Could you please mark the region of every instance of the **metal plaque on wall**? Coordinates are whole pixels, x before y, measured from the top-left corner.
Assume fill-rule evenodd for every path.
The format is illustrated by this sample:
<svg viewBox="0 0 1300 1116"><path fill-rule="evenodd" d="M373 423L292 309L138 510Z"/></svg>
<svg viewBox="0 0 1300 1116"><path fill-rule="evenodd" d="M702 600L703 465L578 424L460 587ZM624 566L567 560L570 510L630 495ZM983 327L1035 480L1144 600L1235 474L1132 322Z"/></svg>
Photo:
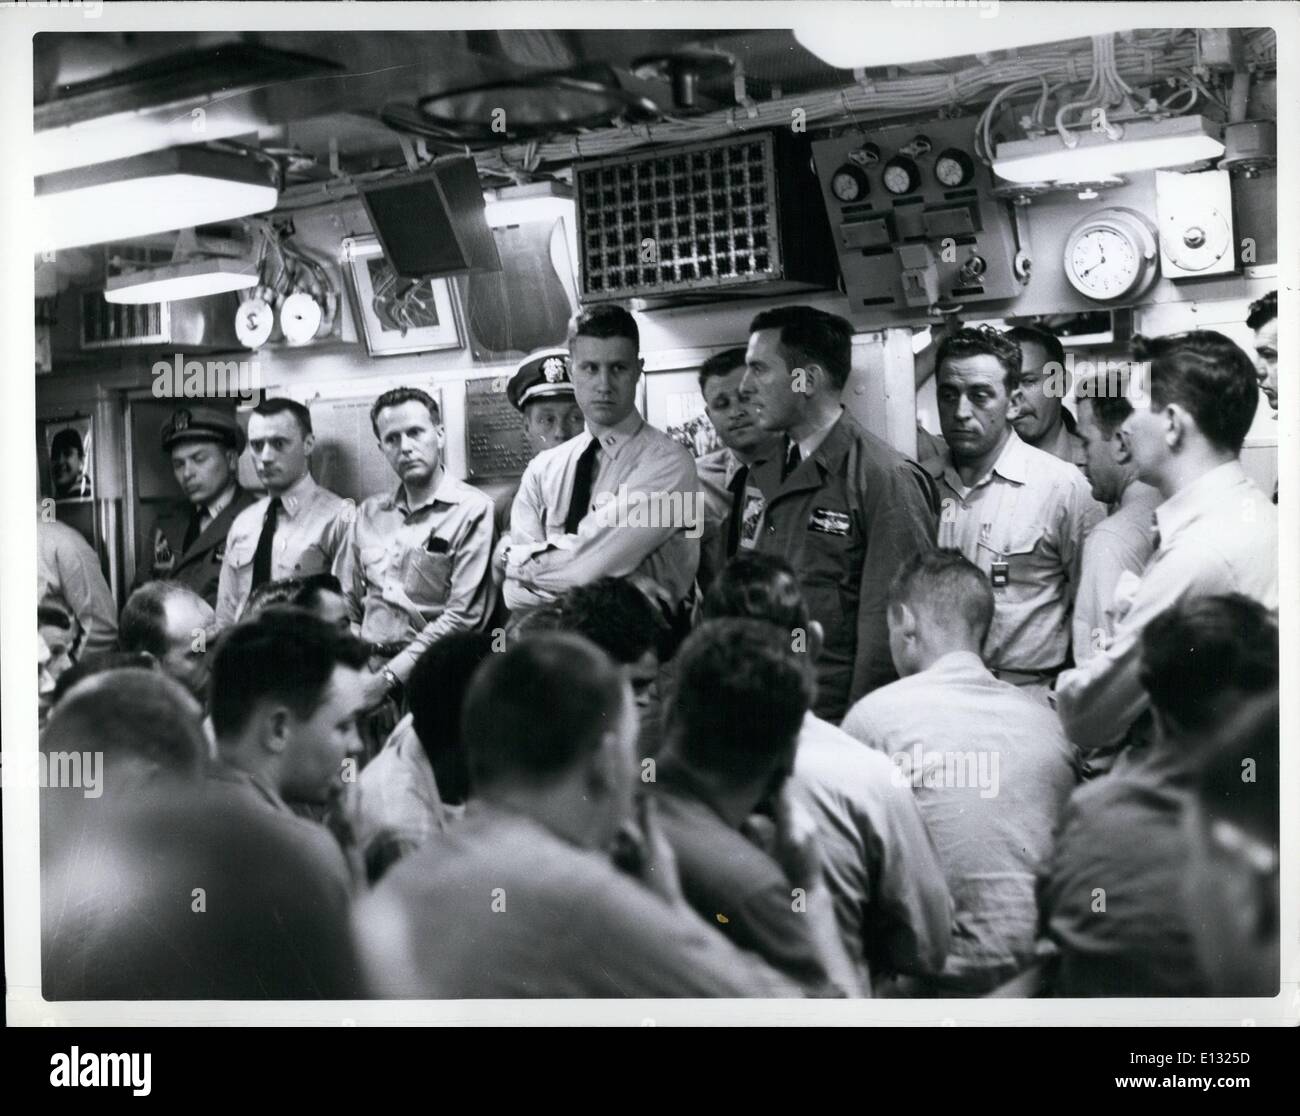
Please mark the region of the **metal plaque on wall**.
<svg viewBox="0 0 1300 1116"><path fill-rule="evenodd" d="M465 425L467 473L469 478L520 477L531 456L522 416L510 403L506 394L507 376L495 376L466 380Z"/></svg>

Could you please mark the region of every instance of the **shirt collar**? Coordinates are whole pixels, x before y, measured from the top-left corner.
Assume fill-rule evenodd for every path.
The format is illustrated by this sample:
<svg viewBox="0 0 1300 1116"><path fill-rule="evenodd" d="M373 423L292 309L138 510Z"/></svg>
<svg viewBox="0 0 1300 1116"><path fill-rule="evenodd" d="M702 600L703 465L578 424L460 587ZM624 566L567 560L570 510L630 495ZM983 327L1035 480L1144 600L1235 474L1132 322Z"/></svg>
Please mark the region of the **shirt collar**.
<svg viewBox="0 0 1300 1116"><path fill-rule="evenodd" d="M935 479L942 479L958 493L976 488L985 483L995 473L1011 483L1024 484L1028 480L1031 464L1028 459L1028 446L1019 438L1014 429L1010 429L1008 439L997 459L987 473L970 486L965 485L957 470L951 447L945 455L930 459L922 465Z"/></svg>
<svg viewBox="0 0 1300 1116"><path fill-rule="evenodd" d="M957 650L945 654L931 663L924 673L941 669L950 669L973 668L981 674L991 673L978 654L967 650Z"/></svg>
<svg viewBox="0 0 1300 1116"><path fill-rule="evenodd" d="M236 483L229 486L211 502L203 507L203 512L211 519L216 519L235 499L239 491L239 487Z"/></svg>
<svg viewBox="0 0 1300 1116"><path fill-rule="evenodd" d="M1231 490L1249 481L1239 460L1233 460L1212 469L1157 507L1154 511L1163 549L1176 534L1208 510L1221 506Z"/></svg>
<svg viewBox="0 0 1300 1116"><path fill-rule="evenodd" d="M280 498L283 509L291 518L314 498L318 486L309 473L305 473L302 477L281 494Z"/></svg>
<svg viewBox="0 0 1300 1116"><path fill-rule="evenodd" d="M408 516L423 508L431 506L435 503L455 504L460 502L461 498L459 483L446 471L445 466L441 466L442 475L432 495L425 502L414 508L409 507L406 500L406 490L400 483L395 493L388 500L388 508L395 508Z"/></svg>
<svg viewBox="0 0 1300 1116"><path fill-rule="evenodd" d="M844 413L842 405L831 420L823 426L798 441L799 450L803 460L809 459L825 441L831 431Z"/></svg>
<svg viewBox="0 0 1300 1116"><path fill-rule="evenodd" d="M623 447L644 426L644 421L635 408L629 415L612 427L604 427L589 421L585 424L591 437L599 442L603 450L612 457L616 457Z"/></svg>

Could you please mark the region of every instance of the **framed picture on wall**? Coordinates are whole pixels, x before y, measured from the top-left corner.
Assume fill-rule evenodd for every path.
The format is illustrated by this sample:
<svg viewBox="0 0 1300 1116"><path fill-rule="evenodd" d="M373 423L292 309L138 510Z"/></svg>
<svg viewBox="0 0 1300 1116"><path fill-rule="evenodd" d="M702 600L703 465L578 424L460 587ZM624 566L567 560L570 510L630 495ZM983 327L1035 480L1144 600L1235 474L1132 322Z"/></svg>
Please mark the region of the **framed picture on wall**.
<svg viewBox="0 0 1300 1116"><path fill-rule="evenodd" d="M48 420L43 425L43 437L37 441L46 455L40 475L49 477L48 489L57 502L88 502L93 500L93 463L94 445L93 418L87 415L58 420Z"/></svg>
<svg viewBox="0 0 1300 1116"><path fill-rule="evenodd" d="M398 276L384 256L377 237L368 236L344 239L342 249L351 279L353 302L358 322L358 332L364 336L371 357L459 348L463 345L457 319L451 283L445 279L406 280Z"/></svg>
<svg viewBox="0 0 1300 1116"><path fill-rule="evenodd" d="M681 371L647 372L644 377L645 391L645 417L647 422L663 431L690 451L693 456L698 457L721 448L722 443L706 413L696 369Z"/></svg>

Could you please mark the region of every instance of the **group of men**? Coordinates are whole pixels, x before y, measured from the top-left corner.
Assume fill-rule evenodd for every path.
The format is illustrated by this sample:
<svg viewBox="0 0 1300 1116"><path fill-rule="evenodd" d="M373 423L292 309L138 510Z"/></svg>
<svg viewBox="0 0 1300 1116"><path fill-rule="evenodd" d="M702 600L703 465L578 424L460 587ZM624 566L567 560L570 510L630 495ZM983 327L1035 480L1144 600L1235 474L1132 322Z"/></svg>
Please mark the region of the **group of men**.
<svg viewBox="0 0 1300 1116"><path fill-rule="evenodd" d="M1241 864L1276 842L1276 744L1266 747L1277 683L1277 525L1275 505L1246 477L1238 459L1262 386L1276 408L1275 297L1251 308L1259 366L1222 334L1201 331L1144 341L1129 369L1074 385L1078 415L1063 408L1065 358L1059 339L1041 328L948 330L933 355L942 440L918 463L871 434L840 403L851 373L852 329L842 318L802 305L758 313L745 347L716 353L699 371L706 411L725 448L698 460L635 410L642 362L635 318L613 305L577 315L566 347L525 359L508 387L534 450L506 516L445 468L443 418L427 392L399 387L374 401L371 424L397 485L354 506L313 481L311 412L291 399L266 399L251 414L246 440L266 495L256 499L236 482L244 436L231 417L200 405L175 412L162 437L190 508L157 524L151 566L119 617L116 651L87 655L52 687L43 750L102 748L129 794L98 813L65 792L44 816L46 982L75 997L198 994L330 996L988 995L1034 972L1061 995L1190 995L1221 987L1222 965L1197 950L1204 909L1178 885L1199 862L1183 824L1188 788L1199 789L1206 818L1231 813ZM119 861L145 918L172 884L207 874L222 894L283 846L282 864L195 934L181 911L168 914L187 943L170 961L140 948L107 887L55 919L85 868L75 855L87 834L134 855L165 833L144 874ZM1262 961L1233 978L1251 991L1275 981L1262 920L1239 924L1236 946ZM1224 763L1244 747L1268 770L1245 792L1223 785ZM225 860L204 839L248 815L247 833ZM103 976L83 953L111 946L128 959ZM239 949L261 933L273 940L263 954ZM166 719L133 732L137 709ZM1267 877L1250 900L1271 913ZM259 966L292 955L274 979ZM41 599L57 612L54 576Z"/></svg>

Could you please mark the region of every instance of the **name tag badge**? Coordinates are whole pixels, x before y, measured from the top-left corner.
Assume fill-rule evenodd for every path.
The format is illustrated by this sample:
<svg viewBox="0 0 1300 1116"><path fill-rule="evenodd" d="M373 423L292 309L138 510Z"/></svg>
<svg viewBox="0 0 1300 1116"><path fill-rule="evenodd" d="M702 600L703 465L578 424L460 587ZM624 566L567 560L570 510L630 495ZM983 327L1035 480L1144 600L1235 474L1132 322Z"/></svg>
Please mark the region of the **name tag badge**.
<svg viewBox="0 0 1300 1116"><path fill-rule="evenodd" d="M816 532L835 536L846 537L851 534L851 519L847 513L824 508L814 508L808 524L808 530Z"/></svg>
<svg viewBox="0 0 1300 1116"><path fill-rule="evenodd" d="M753 549L756 545L765 506L765 501L760 488L746 486L737 544L748 549Z"/></svg>
<svg viewBox="0 0 1300 1116"><path fill-rule="evenodd" d="M990 577L992 587L996 589L1006 587L1009 582L1009 564L1004 561L996 561L991 564Z"/></svg>

